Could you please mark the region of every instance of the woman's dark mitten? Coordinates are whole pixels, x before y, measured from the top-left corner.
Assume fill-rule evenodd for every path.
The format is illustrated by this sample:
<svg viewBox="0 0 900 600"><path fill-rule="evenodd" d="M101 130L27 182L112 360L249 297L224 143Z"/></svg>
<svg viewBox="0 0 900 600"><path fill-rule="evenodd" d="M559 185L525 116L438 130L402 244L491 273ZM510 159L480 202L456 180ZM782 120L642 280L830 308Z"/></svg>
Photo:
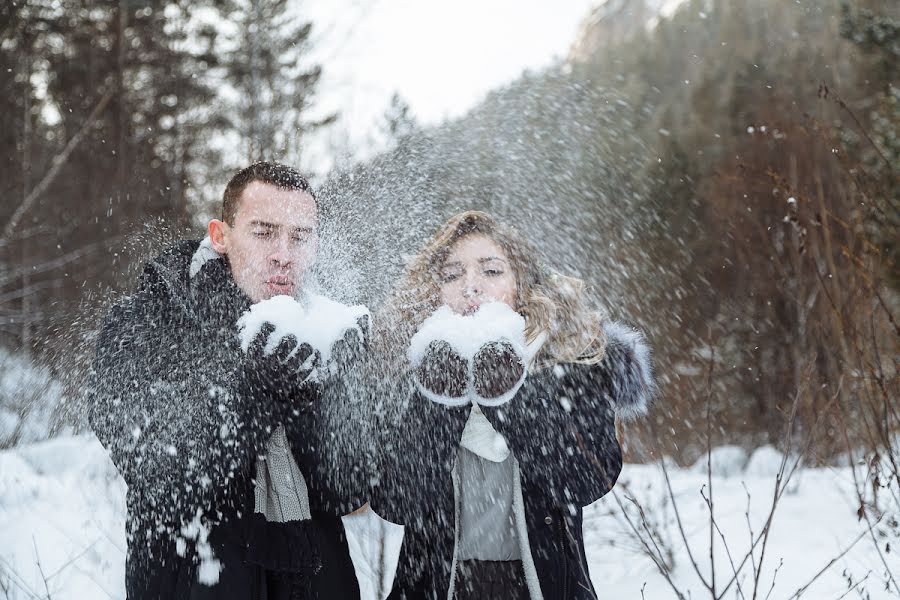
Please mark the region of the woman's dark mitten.
<svg viewBox="0 0 900 600"><path fill-rule="evenodd" d="M475 356L473 366L474 388L476 393L483 398L490 399L499 397L513 389L520 380L525 370L524 360L509 342L499 341L487 344L481 348Z"/></svg>
<svg viewBox="0 0 900 600"><path fill-rule="evenodd" d="M440 340L435 340L428 345L417 371L417 378L419 382L425 389L434 394L451 398L459 398L466 395L468 379L468 365L466 360L455 351L448 342Z"/></svg>

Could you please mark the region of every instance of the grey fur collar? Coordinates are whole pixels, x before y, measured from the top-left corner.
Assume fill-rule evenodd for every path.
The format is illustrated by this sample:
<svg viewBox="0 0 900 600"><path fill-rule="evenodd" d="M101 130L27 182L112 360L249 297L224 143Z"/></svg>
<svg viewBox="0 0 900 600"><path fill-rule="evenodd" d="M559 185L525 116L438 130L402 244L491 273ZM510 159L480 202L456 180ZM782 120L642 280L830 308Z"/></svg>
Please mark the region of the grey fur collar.
<svg viewBox="0 0 900 600"><path fill-rule="evenodd" d="M606 372L604 390L612 402L618 417L625 420L632 420L647 413L655 392L655 383L651 360L651 351L642 333L616 321L608 321L602 326L607 338L606 352L598 367Z"/></svg>
<svg viewBox="0 0 900 600"><path fill-rule="evenodd" d="M222 256L212 247L211 238L208 236L201 241L199 246L192 257L189 269L189 277L192 278L197 274L208 261L220 258Z"/></svg>

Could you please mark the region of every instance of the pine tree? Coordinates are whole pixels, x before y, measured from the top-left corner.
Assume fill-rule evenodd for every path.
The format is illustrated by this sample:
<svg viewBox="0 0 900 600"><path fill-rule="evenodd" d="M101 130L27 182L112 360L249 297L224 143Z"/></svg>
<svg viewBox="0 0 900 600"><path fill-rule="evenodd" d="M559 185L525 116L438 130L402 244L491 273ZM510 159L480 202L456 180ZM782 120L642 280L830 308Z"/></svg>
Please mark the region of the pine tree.
<svg viewBox="0 0 900 600"><path fill-rule="evenodd" d="M382 129L383 133L387 136L390 143L394 144L417 130L419 126L413 114L409 103L396 91L392 96L388 107L384 115Z"/></svg>
<svg viewBox="0 0 900 600"><path fill-rule="evenodd" d="M85 280L92 286L131 286L131 281L113 248L121 245L137 223L162 219L171 224L186 224L192 212L187 191L192 187L191 165L215 122L215 112L208 110L215 94L214 83L205 75L216 60L211 43L203 44L202 39L215 33L190 30L190 10L176 2L66 0L62 2L33 0L5 5L0 23L0 63L12 77L3 79L2 144L5 197L11 200L0 209L0 230L12 229L0 242L0 263L17 264L21 277L0 276L0 311L12 316L2 324L13 337L13 345L29 345L32 325L45 334L54 319L73 320L65 315L79 304ZM42 183L41 193L21 211L26 196ZM149 253L162 241L157 239L146 245Z"/></svg>
<svg viewBox="0 0 900 600"><path fill-rule="evenodd" d="M287 0L230 0L226 5L227 16L237 25L238 33L232 42L233 49L225 55L226 79L237 99L233 110L229 111L232 134L240 140L240 162L270 159L297 165L301 161L303 136L316 128L332 122L333 115L317 121L306 120L315 89L321 75L321 67L309 64L307 59L312 25L292 15L292 4Z"/></svg>

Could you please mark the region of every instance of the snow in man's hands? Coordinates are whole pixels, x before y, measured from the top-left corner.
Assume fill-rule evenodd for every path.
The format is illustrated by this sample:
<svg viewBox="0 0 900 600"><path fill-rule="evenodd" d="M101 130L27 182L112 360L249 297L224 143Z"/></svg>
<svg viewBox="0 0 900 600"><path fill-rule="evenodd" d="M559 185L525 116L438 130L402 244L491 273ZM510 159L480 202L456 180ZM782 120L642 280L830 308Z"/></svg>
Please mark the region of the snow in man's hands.
<svg viewBox="0 0 900 600"><path fill-rule="evenodd" d="M423 322L411 340L407 355L415 370L420 366L430 343L437 341L443 341L449 344L455 352L468 363L468 382L466 395L461 398L452 398L434 393L416 381L417 388L428 400L450 406L463 406L472 401L483 406L496 406L506 403L515 396L527 376L527 365L531 357L525 337L525 319L506 304L501 302L492 302L482 305L473 315L462 315L455 313L447 306L442 306ZM526 367L523 371L519 380L509 391L495 398L483 398L475 391L473 383L473 368L475 355L487 345L499 341L508 342L519 356L524 358L523 363Z"/></svg>
<svg viewBox="0 0 900 600"><path fill-rule="evenodd" d="M321 378L328 373L334 346L350 330L357 331L359 340L364 340L366 333L360 327L361 320L371 318L368 309L362 305L345 305L320 295L312 294L299 301L284 294L256 303L239 318L238 325L242 351L247 352L252 342L265 323L271 323L275 328L269 337L264 349L267 354L272 352L285 336L292 335L297 339L297 348L307 343L321 358L321 364L326 366L326 373L312 372L310 378Z"/></svg>

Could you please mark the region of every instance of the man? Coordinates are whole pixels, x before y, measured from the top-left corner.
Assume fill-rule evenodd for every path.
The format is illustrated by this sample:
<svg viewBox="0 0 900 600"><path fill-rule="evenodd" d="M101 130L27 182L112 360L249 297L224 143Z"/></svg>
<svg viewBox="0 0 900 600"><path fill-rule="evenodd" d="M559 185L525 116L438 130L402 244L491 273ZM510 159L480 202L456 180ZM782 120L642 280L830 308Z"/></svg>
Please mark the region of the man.
<svg viewBox="0 0 900 600"><path fill-rule="evenodd" d="M359 505L331 491L319 452L327 440L320 427L322 386L310 381L313 349L287 335L271 353L264 348L274 327L263 327L246 352L241 351L236 322L252 304L279 295L302 296L318 252L318 215L316 199L306 179L290 167L262 162L236 173L224 191L222 219L210 220L207 240L178 242L145 266L136 293L114 305L100 331L92 374L90 423L128 485L128 548L126 584L128 598L259 598L296 597L351 598L359 595L339 516ZM256 481L260 458L277 450L276 430L290 441L287 463L299 465L305 521L266 522L265 487ZM346 362L350 352L336 352Z"/></svg>

